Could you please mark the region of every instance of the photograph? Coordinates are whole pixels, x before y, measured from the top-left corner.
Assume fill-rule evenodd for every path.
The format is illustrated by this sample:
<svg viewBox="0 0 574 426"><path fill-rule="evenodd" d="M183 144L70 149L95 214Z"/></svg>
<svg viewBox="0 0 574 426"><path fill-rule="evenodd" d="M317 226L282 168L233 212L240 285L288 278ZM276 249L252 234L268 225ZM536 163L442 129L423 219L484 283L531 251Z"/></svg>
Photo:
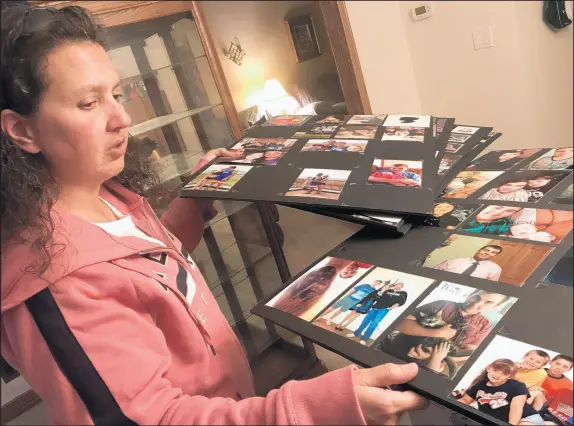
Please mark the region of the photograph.
<svg viewBox="0 0 574 426"><path fill-rule="evenodd" d="M301 152L325 152L329 151L334 152L345 152L364 153L365 149L367 145L367 141L359 140L345 140L339 139L317 140L310 139L301 150Z"/></svg>
<svg viewBox="0 0 574 426"><path fill-rule="evenodd" d="M285 196L321 198L334 200L338 199L351 172L350 170L318 169L304 169L285 194Z"/></svg>
<svg viewBox="0 0 574 426"><path fill-rule="evenodd" d="M293 137L300 138L304 138L323 137L328 138L336 131L339 126L335 124L324 124L322 125L312 125L305 129L302 129L294 134Z"/></svg>
<svg viewBox="0 0 574 426"><path fill-rule="evenodd" d="M329 115L327 116L317 116L314 122L314 123L321 124L343 124L347 118L347 116L343 115Z"/></svg>
<svg viewBox="0 0 574 426"><path fill-rule="evenodd" d="M467 169L474 170L508 170L522 161L540 151L540 149L519 149L517 150L506 150L492 151L477 158L470 163Z"/></svg>
<svg viewBox="0 0 574 426"><path fill-rule="evenodd" d="M266 165L276 165L279 161L286 153L285 151L278 151L264 150L260 151L254 150L244 150L240 157L220 157L218 160L219 163L241 163L245 164Z"/></svg>
<svg viewBox="0 0 574 426"><path fill-rule="evenodd" d="M198 175L184 187L185 189L204 190L229 191L248 171L252 169L252 166L214 164L210 166Z"/></svg>
<svg viewBox="0 0 574 426"><path fill-rule="evenodd" d="M266 305L306 320L310 321L323 309L373 267L369 264L328 256L290 284L276 296L269 301Z"/></svg>
<svg viewBox="0 0 574 426"><path fill-rule="evenodd" d="M356 139L374 139L378 128L378 126L366 125L360 125L350 126L346 125L339 128L339 130L335 136L335 138L343 139L347 138Z"/></svg>
<svg viewBox="0 0 574 426"><path fill-rule="evenodd" d="M503 173L502 171L462 171L449 183L443 192L442 197L447 198L465 199Z"/></svg>
<svg viewBox="0 0 574 426"><path fill-rule="evenodd" d="M431 127L431 117L426 115L423 116L419 115L408 115L388 115L384 123L385 126L398 127Z"/></svg>
<svg viewBox="0 0 574 426"><path fill-rule="evenodd" d="M552 199L552 203L557 204L573 205L573 199L574 185L572 184L571 184L563 190L553 201Z"/></svg>
<svg viewBox="0 0 574 426"><path fill-rule="evenodd" d="M477 127L459 126L455 126L452 131L452 133L456 133L463 134L472 135L481 128Z"/></svg>
<svg viewBox="0 0 574 426"><path fill-rule="evenodd" d="M549 273L545 277L542 281L548 282L554 284L558 284L570 287L573 287L573 281L574 269L571 267L574 263L574 252L572 247L570 247L564 256L560 259Z"/></svg>
<svg viewBox="0 0 574 426"><path fill-rule="evenodd" d="M404 187L404 186L421 188L423 161L412 161L384 159L375 158L371 168L371 172L367 182L378 185L388 185Z"/></svg>
<svg viewBox="0 0 574 426"><path fill-rule="evenodd" d="M287 115L283 116L279 116L275 117L268 121L263 124L266 126L298 126L303 124L313 116L309 115Z"/></svg>
<svg viewBox="0 0 574 426"><path fill-rule="evenodd" d="M296 64L321 56L321 50L315 30L312 14L310 12L302 15L291 17L285 20L286 27L290 36L289 41Z"/></svg>
<svg viewBox="0 0 574 426"><path fill-rule="evenodd" d="M348 291L339 298L313 322L313 324L340 335L366 346L371 346L386 329L432 284L434 280L388 269L377 267L361 279Z"/></svg>
<svg viewBox="0 0 574 426"><path fill-rule="evenodd" d="M427 218L423 223L423 225L428 226L444 228L448 230L454 229L469 217L474 212L482 205L458 205L445 202L439 202L434 204L433 215Z"/></svg>
<svg viewBox="0 0 574 426"><path fill-rule="evenodd" d="M529 170L572 170L573 166L574 147L563 147L554 149L553 149L546 153L542 156L528 164L524 169Z"/></svg>
<svg viewBox="0 0 574 426"><path fill-rule="evenodd" d="M534 203L538 201L561 181L571 173L568 171L522 170L505 176L505 180L498 183L496 187L490 189L479 198L480 200L503 201L525 202Z"/></svg>
<svg viewBox="0 0 574 426"><path fill-rule="evenodd" d="M385 120L387 116L385 115L353 115L346 124L350 124L353 125L357 124L364 125L382 125Z"/></svg>
<svg viewBox="0 0 574 426"><path fill-rule="evenodd" d="M459 155L454 155L449 153L445 153L442 158L439 164L438 174L441 175L445 175L448 170L454 166L454 164L462 157Z"/></svg>
<svg viewBox="0 0 574 426"><path fill-rule="evenodd" d="M381 140L384 141L394 140L399 141L403 141L424 142L424 134L425 130L424 128L406 127L385 127L384 133Z"/></svg>
<svg viewBox="0 0 574 426"><path fill-rule="evenodd" d="M573 370L574 360L571 354L561 353L500 335L496 335L459 382L449 396L485 414L512 425L569 425L573 412Z"/></svg>
<svg viewBox="0 0 574 426"><path fill-rule="evenodd" d="M424 261L424 267L457 274L465 275L481 279L496 281L520 287L538 266L552 251L554 247L530 244L506 240L495 240L487 238L455 234L455 240L450 240L447 246L441 245L430 253Z"/></svg>
<svg viewBox="0 0 574 426"><path fill-rule="evenodd" d="M449 135L448 142L455 143L464 143L469 139L470 139L472 135L462 134L458 134L452 133Z"/></svg>
<svg viewBox="0 0 574 426"><path fill-rule="evenodd" d="M436 121L436 133L441 133L444 131L444 127L446 123L446 119L444 118L437 118Z"/></svg>
<svg viewBox="0 0 574 426"><path fill-rule="evenodd" d="M464 146L463 144L453 143L447 143L445 148L445 152L450 153L455 153L459 150Z"/></svg>
<svg viewBox="0 0 574 426"><path fill-rule="evenodd" d="M469 218L458 230L470 233L481 233L526 240L557 244L573 229L573 211L526 208L511 206L488 205Z"/></svg>
<svg viewBox="0 0 574 426"><path fill-rule="evenodd" d="M280 151L287 151L298 139L272 138L244 138L235 144L229 149L234 150L238 150L242 149L247 150L256 150L261 151L265 150Z"/></svg>
<svg viewBox="0 0 574 426"><path fill-rule="evenodd" d="M381 343L378 349L409 362L414 362L424 368L452 379L517 300L512 297L450 282L441 282L416 308L408 310L406 315L398 325Z"/></svg>

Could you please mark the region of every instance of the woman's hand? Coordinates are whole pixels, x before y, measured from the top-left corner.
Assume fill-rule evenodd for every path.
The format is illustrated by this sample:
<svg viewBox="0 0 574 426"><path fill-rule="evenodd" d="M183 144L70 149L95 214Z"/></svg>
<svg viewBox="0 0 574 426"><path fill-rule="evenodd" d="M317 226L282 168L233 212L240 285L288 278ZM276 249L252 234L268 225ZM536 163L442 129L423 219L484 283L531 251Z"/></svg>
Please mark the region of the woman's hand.
<svg viewBox="0 0 574 426"><path fill-rule="evenodd" d="M233 150L229 150L225 148L219 148L208 151L206 154L203 158L204 158L206 162L209 162L216 158L221 157L231 158L231 159L240 157L244 151L243 149Z"/></svg>
<svg viewBox="0 0 574 426"><path fill-rule="evenodd" d="M388 386L405 383L413 379L418 373L418 366L413 363L401 365L389 363L372 368L355 370L354 382L356 394L366 422L371 425L395 425L400 415L404 412L428 408L428 400L411 391L395 391L388 388Z"/></svg>

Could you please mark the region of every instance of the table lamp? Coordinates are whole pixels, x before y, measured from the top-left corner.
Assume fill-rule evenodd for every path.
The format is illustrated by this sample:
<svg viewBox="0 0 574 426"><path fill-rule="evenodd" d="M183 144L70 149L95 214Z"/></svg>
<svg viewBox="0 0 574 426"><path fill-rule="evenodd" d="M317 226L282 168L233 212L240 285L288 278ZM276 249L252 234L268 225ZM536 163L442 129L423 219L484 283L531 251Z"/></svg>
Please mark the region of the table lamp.
<svg viewBox="0 0 574 426"><path fill-rule="evenodd" d="M261 108L267 115L273 117L281 115L292 114L296 111L301 108L301 106L298 101L287 93L279 81L275 78L271 78L266 81L264 85Z"/></svg>

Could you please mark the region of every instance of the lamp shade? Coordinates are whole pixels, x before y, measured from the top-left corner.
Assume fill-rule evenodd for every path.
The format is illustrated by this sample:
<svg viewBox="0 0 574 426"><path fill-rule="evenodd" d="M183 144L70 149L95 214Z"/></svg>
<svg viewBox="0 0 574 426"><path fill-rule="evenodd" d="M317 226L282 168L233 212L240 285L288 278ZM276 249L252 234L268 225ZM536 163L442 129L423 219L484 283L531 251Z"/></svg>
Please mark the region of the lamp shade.
<svg viewBox="0 0 574 426"><path fill-rule="evenodd" d="M289 96L279 81L275 78L271 78L266 81L264 85L263 94L263 99L266 101L272 101Z"/></svg>

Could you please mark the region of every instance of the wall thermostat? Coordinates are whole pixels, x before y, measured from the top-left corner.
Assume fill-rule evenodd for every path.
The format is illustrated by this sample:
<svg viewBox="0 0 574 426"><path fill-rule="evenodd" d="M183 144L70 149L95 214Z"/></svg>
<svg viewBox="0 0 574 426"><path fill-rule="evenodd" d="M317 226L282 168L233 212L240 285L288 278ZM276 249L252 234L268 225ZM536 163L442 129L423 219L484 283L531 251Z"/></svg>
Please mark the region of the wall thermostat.
<svg viewBox="0 0 574 426"><path fill-rule="evenodd" d="M413 19L416 21L422 20L430 17L433 13L432 7L430 3L426 3L418 7L411 9Z"/></svg>

